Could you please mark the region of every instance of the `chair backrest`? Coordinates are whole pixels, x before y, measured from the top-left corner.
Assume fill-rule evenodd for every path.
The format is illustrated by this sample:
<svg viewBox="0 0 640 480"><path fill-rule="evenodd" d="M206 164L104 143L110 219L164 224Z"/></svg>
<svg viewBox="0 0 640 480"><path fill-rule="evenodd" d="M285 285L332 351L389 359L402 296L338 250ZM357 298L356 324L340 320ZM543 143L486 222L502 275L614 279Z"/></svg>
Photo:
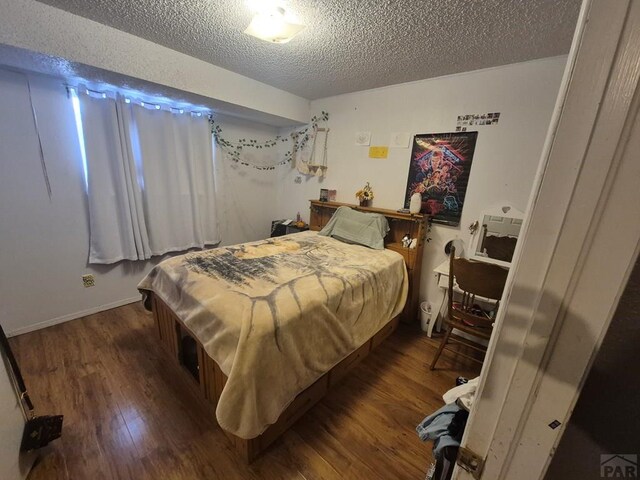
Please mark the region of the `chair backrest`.
<svg viewBox="0 0 640 480"><path fill-rule="evenodd" d="M508 270L500 266L493 264L468 260L463 258L455 258L455 248L452 248L450 254L449 291L449 306L450 314L452 313L454 292L454 286L455 282L463 292L462 299L459 310L466 311L474 304L476 296L494 300L497 308L505 286Z"/></svg>
<svg viewBox="0 0 640 480"><path fill-rule="evenodd" d="M514 254L516 244L519 239L512 237L501 237L490 235L485 238L482 246L484 250L490 258L507 262L511 262Z"/></svg>

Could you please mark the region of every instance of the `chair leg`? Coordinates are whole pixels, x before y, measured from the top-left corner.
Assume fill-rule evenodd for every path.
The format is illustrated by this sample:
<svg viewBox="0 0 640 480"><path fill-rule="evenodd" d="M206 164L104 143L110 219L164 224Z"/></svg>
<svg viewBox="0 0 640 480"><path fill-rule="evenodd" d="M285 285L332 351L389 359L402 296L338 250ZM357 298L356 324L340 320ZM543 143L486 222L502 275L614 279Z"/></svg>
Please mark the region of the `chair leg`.
<svg viewBox="0 0 640 480"><path fill-rule="evenodd" d="M430 368L430 370L434 370L435 368L436 363L444 348L447 343L452 330L453 329L449 326L448 330L447 331L443 337L440 345L433 360L432 361Z"/></svg>

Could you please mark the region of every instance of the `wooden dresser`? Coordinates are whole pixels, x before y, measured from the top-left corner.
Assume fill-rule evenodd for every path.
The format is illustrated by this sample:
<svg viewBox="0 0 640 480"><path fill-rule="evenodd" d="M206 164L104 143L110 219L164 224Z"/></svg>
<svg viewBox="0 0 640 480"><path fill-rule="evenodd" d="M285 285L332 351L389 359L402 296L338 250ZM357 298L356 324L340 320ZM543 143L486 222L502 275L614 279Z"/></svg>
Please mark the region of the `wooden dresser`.
<svg viewBox="0 0 640 480"><path fill-rule="evenodd" d="M338 207L347 206L359 211L382 214L386 217L389 223L390 230L385 239L385 247L399 253L404 257L409 277L409 290L407 302L401 316L402 321L409 322L417 320L419 311L419 298L423 249L426 237L428 216L421 214L400 213L394 210L383 209L372 207L361 207L357 205L337 202L324 202L316 200L310 200L310 216L309 229L315 231L319 231L324 227ZM411 238L417 238L418 242L415 248L411 249L402 246L401 239L408 233Z"/></svg>

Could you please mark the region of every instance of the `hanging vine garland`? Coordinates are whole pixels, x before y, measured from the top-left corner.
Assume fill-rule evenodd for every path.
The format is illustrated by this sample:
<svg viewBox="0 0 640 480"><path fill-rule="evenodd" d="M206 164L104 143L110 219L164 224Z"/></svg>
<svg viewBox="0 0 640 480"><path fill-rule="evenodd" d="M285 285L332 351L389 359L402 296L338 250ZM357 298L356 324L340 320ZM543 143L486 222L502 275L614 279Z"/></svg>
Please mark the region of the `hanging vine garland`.
<svg viewBox="0 0 640 480"><path fill-rule="evenodd" d="M317 132L319 123L328 121L330 115L326 112L322 111L319 116L313 116L309 125L300 130L295 130L287 136L278 135L274 138L263 141L242 138L236 142L232 142L222 137L223 132L221 127L214 119L211 114L208 118L211 128L211 132L217 144L226 154L229 159L234 162L241 165L251 167L260 170L273 170L278 166L285 165L292 162L295 157L296 153L302 151L307 145L309 141ZM275 163L266 165L254 163L242 157L244 149L250 148L258 150L275 148L279 144L284 144L289 142L291 147L283 154L283 159Z"/></svg>

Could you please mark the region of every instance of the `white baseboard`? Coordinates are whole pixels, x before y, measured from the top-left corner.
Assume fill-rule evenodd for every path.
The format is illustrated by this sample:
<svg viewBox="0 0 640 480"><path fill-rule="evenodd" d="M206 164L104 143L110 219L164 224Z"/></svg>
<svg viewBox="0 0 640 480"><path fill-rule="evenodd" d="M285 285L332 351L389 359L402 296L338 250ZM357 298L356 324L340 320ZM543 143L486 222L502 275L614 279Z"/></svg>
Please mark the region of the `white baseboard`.
<svg viewBox="0 0 640 480"><path fill-rule="evenodd" d="M141 296L139 294L138 296L116 301L88 309L47 320L23 327L7 332L7 336L10 337L16 336L27 333L72 320L121 306L137 302L141 300Z"/></svg>

